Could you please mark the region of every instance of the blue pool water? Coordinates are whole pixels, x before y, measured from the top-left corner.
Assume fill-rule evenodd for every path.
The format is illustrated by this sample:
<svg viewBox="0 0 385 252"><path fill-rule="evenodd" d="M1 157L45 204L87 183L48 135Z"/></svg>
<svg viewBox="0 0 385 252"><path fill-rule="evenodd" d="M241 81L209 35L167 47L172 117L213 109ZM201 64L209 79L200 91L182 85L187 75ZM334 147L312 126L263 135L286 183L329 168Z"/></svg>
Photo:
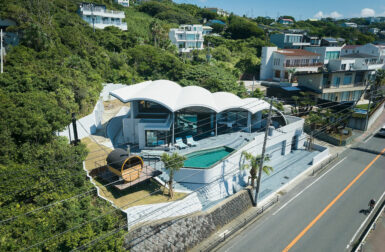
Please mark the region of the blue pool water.
<svg viewBox="0 0 385 252"><path fill-rule="evenodd" d="M234 149L227 147L224 146L222 147L212 149L199 151L191 153L186 155L187 159L184 163L184 167L199 168L208 168L217 162L221 160L232 152L234 151Z"/></svg>
<svg viewBox="0 0 385 252"><path fill-rule="evenodd" d="M360 109L354 108L354 112L357 113L362 114L366 114L367 112L368 111L364 109Z"/></svg>

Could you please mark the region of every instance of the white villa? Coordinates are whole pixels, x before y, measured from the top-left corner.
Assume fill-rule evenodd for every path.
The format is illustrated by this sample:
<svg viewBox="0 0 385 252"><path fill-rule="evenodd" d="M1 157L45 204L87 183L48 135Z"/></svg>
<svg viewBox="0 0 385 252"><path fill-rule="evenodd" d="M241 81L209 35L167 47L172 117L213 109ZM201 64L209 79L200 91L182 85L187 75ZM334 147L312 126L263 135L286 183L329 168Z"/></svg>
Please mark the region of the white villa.
<svg viewBox="0 0 385 252"><path fill-rule="evenodd" d="M129 0L116 0L114 1L121 5L125 7L129 7Z"/></svg>
<svg viewBox="0 0 385 252"><path fill-rule="evenodd" d="M203 25L182 25L178 28L170 29L169 34L169 38L174 45L176 45L180 53L185 53L190 52L193 50L203 50L203 45L204 39L203 37L205 33L209 33L212 29L209 31L204 29Z"/></svg>
<svg viewBox="0 0 385 252"><path fill-rule="evenodd" d="M262 50L261 68L260 73L260 79L263 80L284 81L288 81L290 78L291 71L298 72L317 72L319 67L323 65L320 59L320 55L316 53L305 50L299 49L279 49L276 47L263 47Z"/></svg>
<svg viewBox="0 0 385 252"><path fill-rule="evenodd" d="M133 152L137 145L142 154L152 152L155 156L164 151L177 151L188 157L184 168L175 174L175 180L179 182L198 183L209 183L213 181L221 174L234 168L234 164L239 166L242 151L246 150L255 154L261 154L267 114L269 103L256 98L248 98L242 99L233 94L225 92L212 93L205 89L197 86L182 87L174 82L163 80L148 81L111 91L110 94L124 103L130 103L130 108L128 112L117 119L109 128L119 134L124 143L118 143L122 146L128 146ZM267 145L267 154L272 158L289 154L292 149L299 149L304 145L305 137L303 131L304 120L293 116L285 116L278 110L274 108ZM208 153L214 153L216 158L212 163L204 164L200 161L193 160Z"/></svg>
<svg viewBox="0 0 385 252"><path fill-rule="evenodd" d="M103 29L109 26L113 26L117 27L122 30L127 30L127 23L123 22L125 18L125 14L123 11L119 11L107 10L105 5L101 5L90 3L80 3L78 12L82 19L93 27L97 29Z"/></svg>

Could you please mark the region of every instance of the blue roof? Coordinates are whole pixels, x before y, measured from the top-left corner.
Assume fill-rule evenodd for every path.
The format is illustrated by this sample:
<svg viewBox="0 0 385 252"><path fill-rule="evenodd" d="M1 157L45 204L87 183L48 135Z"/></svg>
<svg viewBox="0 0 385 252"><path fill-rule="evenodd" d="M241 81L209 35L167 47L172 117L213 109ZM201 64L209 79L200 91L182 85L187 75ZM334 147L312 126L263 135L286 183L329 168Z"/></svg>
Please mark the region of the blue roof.
<svg viewBox="0 0 385 252"><path fill-rule="evenodd" d="M297 87L280 87L286 91L301 91L301 89Z"/></svg>
<svg viewBox="0 0 385 252"><path fill-rule="evenodd" d="M212 20L208 21L206 25L214 24L218 24L225 25L226 23L220 20Z"/></svg>

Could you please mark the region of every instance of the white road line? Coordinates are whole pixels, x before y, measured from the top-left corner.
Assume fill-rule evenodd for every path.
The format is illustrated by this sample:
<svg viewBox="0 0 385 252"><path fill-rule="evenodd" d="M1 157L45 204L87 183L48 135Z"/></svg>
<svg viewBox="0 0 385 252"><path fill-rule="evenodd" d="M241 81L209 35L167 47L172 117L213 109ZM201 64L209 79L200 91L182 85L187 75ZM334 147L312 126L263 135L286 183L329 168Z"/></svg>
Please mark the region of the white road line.
<svg viewBox="0 0 385 252"><path fill-rule="evenodd" d="M362 142L366 143L371 139L372 139L374 135L369 136L365 141Z"/></svg>
<svg viewBox="0 0 385 252"><path fill-rule="evenodd" d="M371 215L369 213L368 215L362 223L350 241L348 245L347 243L346 249L348 249L351 245L360 231L363 227ZM377 201L376 205L380 203L378 202L381 202L383 197L384 197L385 193L385 191L381 196L379 200Z"/></svg>
<svg viewBox="0 0 385 252"><path fill-rule="evenodd" d="M348 157L346 157L342 159L326 172L323 174L318 178L310 184L307 186L292 198L278 209L279 210L275 211L272 215L275 215L285 207L292 201L302 194L302 193L318 181L322 178L337 166L347 158Z"/></svg>

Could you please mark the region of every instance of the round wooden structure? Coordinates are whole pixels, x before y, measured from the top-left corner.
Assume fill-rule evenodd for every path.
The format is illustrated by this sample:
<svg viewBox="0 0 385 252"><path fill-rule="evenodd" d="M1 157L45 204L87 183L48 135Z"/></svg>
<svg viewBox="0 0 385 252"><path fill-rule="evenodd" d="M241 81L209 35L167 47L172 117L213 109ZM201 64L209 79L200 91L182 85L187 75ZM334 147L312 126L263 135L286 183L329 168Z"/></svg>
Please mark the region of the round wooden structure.
<svg viewBox="0 0 385 252"><path fill-rule="evenodd" d="M107 160L107 166L110 171L120 177L122 177L125 182L131 182L139 178L141 172L144 166L144 162L143 162L142 158L136 155L129 155L126 150L120 149L115 149L108 155Z"/></svg>

